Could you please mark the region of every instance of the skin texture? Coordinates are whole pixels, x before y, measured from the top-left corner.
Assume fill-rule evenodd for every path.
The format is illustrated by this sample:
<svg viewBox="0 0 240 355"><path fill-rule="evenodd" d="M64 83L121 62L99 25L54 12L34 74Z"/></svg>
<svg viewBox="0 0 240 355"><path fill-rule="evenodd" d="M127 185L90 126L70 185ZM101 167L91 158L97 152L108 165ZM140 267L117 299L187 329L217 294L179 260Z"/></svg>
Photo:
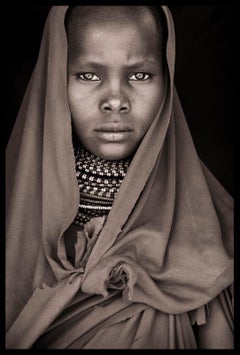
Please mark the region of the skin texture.
<svg viewBox="0 0 240 355"><path fill-rule="evenodd" d="M151 12L147 7L109 6L77 6L71 15L68 26L68 99L75 132L82 143L93 154L107 160L117 160L126 158L135 152L160 106L164 89L164 84L162 62L161 34L158 26Z"/></svg>

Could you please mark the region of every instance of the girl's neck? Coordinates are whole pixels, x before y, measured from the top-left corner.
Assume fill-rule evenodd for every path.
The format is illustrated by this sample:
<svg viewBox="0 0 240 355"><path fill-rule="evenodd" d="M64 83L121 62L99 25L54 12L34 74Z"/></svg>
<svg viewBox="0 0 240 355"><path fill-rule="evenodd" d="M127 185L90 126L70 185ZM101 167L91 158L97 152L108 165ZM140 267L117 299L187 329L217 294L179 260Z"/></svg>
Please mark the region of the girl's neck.
<svg viewBox="0 0 240 355"><path fill-rule="evenodd" d="M80 200L78 212L75 218L74 223L82 225L94 217L106 215L110 212L113 202L124 178L127 172L127 170L131 162L131 158L120 160L105 160L96 156L90 152L80 143L75 141L74 146L76 172L80 193Z"/></svg>

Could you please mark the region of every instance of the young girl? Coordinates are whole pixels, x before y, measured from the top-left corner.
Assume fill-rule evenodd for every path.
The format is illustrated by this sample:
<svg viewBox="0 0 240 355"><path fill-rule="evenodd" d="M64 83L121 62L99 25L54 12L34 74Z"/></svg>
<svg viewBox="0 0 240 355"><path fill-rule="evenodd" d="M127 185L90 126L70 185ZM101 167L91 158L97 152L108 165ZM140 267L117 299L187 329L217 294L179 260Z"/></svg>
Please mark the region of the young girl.
<svg viewBox="0 0 240 355"><path fill-rule="evenodd" d="M233 254L232 199L199 159L194 147L174 85L175 38L172 18L168 8L164 6L158 11L152 7L132 6L58 6L52 8L47 19L37 64L25 95L7 150L7 185L6 316L7 324L6 347L18 349L26 348L57 349L160 349L233 348L233 315L232 306Z"/></svg>

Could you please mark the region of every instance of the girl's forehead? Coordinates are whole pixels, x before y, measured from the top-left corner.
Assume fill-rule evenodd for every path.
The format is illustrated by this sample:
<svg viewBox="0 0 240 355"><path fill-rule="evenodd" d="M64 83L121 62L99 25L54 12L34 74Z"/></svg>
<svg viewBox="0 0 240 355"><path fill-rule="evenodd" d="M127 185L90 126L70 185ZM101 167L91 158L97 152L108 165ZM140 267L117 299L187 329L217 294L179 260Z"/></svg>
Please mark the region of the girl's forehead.
<svg viewBox="0 0 240 355"><path fill-rule="evenodd" d="M137 27L133 24L117 27L115 23L111 22L104 25L99 25L93 24L93 26L89 25L77 35L74 35L69 45L69 58L76 59L80 56L95 58L103 58L110 63L114 62L118 63L127 61L134 57L158 57L161 52L161 47L158 36L154 35L148 28L147 32L142 26Z"/></svg>
<svg viewBox="0 0 240 355"><path fill-rule="evenodd" d="M88 10L78 7L70 22L68 37L69 43L69 47L71 50L75 49L75 51L81 49L94 45L96 46L98 41L105 41L110 43L116 41L119 46L125 47L126 42L130 44L133 48L145 48L144 42L149 48L153 45L159 47L161 40L161 38L156 21L149 9L142 7L134 12L132 7L118 7L119 9L114 8L107 12L104 6L99 7L88 7Z"/></svg>
<svg viewBox="0 0 240 355"><path fill-rule="evenodd" d="M89 27L94 28L108 27L110 31L118 30L125 26L129 29L134 27L136 31L142 31L147 33L151 32L152 35L157 35L159 31L159 26L158 26L154 17L149 8L145 6L76 6L73 11L70 17L70 22L68 27L70 35L79 34L86 31Z"/></svg>

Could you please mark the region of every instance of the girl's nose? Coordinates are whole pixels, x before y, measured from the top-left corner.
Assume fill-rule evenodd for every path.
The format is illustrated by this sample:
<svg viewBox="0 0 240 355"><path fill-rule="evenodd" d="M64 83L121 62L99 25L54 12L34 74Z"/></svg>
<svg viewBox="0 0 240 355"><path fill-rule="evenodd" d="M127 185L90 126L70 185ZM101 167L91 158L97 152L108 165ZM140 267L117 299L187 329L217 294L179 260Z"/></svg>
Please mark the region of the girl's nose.
<svg viewBox="0 0 240 355"><path fill-rule="evenodd" d="M104 113L119 113L121 114L129 112L130 108L130 102L119 93L120 94L111 95L107 97L104 98L100 103L100 111Z"/></svg>

